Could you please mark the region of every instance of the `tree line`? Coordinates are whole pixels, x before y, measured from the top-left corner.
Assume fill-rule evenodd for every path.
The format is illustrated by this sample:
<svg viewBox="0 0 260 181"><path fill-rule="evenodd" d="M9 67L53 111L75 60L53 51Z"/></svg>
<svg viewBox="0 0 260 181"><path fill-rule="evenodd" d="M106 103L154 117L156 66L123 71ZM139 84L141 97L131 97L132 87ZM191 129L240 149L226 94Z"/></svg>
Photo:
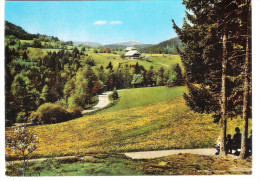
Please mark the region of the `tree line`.
<svg viewBox="0 0 260 181"><path fill-rule="evenodd" d="M147 47L139 48L139 52L144 53L148 53L153 54L151 53L164 54L178 54L176 47L180 47L179 48L181 51L183 48L181 40L177 37L158 43L158 44Z"/></svg>

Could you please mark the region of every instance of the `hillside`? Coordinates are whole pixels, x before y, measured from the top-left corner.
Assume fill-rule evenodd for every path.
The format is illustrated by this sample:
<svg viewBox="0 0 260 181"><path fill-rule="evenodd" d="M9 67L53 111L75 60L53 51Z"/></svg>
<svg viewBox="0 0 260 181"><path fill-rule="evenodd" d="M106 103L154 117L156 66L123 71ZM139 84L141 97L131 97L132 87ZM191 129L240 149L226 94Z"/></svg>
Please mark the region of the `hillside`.
<svg viewBox="0 0 260 181"><path fill-rule="evenodd" d="M34 153L36 157L74 155L79 155L88 153L121 152L132 151L153 150L191 148L208 148L213 146L218 136L219 130L219 126L212 121L211 115L201 114L195 113L186 106L182 94L187 91L186 87L177 87L173 88L161 87L152 87L148 88L132 89L118 91L120 99L116 105L91 115L84 116L84 117L62 123L36 126L31 127L33 131L37 132L40 140L36 152ZM234 127L241 125L242 119L228 120L228 133L234 134ZM140 97L146 97L140 103ZM251 129L251 119L249 126ZM7 130L7 134L12 133Z"/></svg>
<svg viewBox="0 0 260 181"><path fill-rule="evenodd" d="M86 153L119 152L145 150L155 150L175 148L191 148L208 147L214 144L217 137L218 130L218 126L212 122L210 116L197 114L194 113L186 106L181 94L186 91L185 87L168 88L164 87L151 87L153 88L133 89L118 91L120 98L117 106L106 109L91 115L88 115L81 118L58 124L36 126L32 127L33 131L37 132L40 141L34 154L41 157L46 156L55 156L70 155ZM150 95L139 104L135 103L143 96L143 90ZM164 95L158 95L159 92ZM120 106L125 105L125 108Z"/></svg>
<svg viewBox="0 0 260 181"><path fill-rule="evenodd" d="M56 37L44 35L38 34L33 34L26 32L23 28L12 23L7 21L5 21L5 36L13 35L14 36L19 39L26 40L32 40L34 38L41 38L43 40L48 41L55 40L53 41L58 41L60 40Z"/></svg>
<svg viewBox="0 0 260 181"><path fill-rule="evenodd" d="M178 54L177 49L176 51L176 47L179 47L180 51L181 49L182 51L183 47L181 40L177 37L170 39L159 43L155 45L149 47L143 48L140 50L142 53L165 53Z"/></svg>
<svg viewBox="0 0 260 181"><path fill-rule="evenodd" d="M180 39L177 37L171 39L158 43L159 44L152 46L155 48L166 48L170 50L171 49L175 48L175 46L178 46L180 49L181 51L183 48L182 43Z"/></svg>

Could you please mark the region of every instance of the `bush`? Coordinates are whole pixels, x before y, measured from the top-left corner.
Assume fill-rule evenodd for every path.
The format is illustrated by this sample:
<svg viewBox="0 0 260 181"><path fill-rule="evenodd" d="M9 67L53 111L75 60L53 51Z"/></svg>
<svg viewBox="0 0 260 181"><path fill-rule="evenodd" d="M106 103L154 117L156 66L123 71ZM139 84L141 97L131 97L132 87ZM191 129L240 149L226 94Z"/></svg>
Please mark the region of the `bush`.
<svg viewBox="0 0 260 181"><path fill-rule="evenodd" d="M18 123L22 123L26 122L26 116L25 112L20 112L17 114L16 121Z"/></svg>
<svg viewBox="0 0 260 181"><path fill-rule="evenodd" d="M76 108L72 108L68 109L68 110L70 114L71 119L77 118L81 116L81 114L82 108L80 107L74 107Z"/></svg>
<svg viewBox="0 0 260 181"><path fill-rule="evenodd" d="M62 106L50 103L46 103L44 104L38 108L37 112L38 116L38 120L40 123L41 124L45 124L56 123L65 121L69 120L69 112L63 107Z"/></svg>
<svg viewBox="0 0 260 181"><path fill-rule="evenodd" d="M38 113L34 111L30 114L30 116L28 120L29 123L35 124L39 124L38 115Z"/></svg>
<svg viewBox="0 0 260 181"><path fill-rule="evenodd" d="M46 103L44 104L38 108L37 112L33 112L30 117L30 119L33 123L38 124L48 124L57 123L69 120L70 118L70 113L65 108L60 105L50 103Z"/></svg>
<svg viewBox="0 0 260 181"><path fill-rule="evenodd" d="M78 107L67 109L64 107L60 105L51 103L46 103L42 105L41 105L36 112L32 112L30 116L29 121L34 124L52 124L67 121L76 118L80 117L81 115L82 108Z"/></svg>
<svg viewBox="0 0 260 181"><path fill-rule="evenodd" d="M172 87L176 85L177 79L177 75L175 71L173 74L172 72L169 76L169 80L168 78L167 85L168 87Z"/></svg>
<svg viewBox="0 0 260 181"><path fill-rule="evenodd" d="M115 100L119 98L118 93L115 87L112 94L113 101L114 100Z"/></svg>

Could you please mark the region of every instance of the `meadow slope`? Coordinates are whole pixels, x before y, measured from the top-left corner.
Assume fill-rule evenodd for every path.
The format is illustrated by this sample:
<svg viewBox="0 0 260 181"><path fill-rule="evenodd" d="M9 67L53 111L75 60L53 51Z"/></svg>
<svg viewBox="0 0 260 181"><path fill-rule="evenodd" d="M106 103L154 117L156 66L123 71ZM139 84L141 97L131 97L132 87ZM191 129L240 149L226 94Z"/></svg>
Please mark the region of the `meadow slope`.
<svg viewBox="0 0 260 181"><path fill-rule="evenodd" d="M36 132L39 138L38 148L34 153L34 157L45 157L69 155L84 155L88 153L102 153L123 152L147 150L153 150L193 148L203 148L212 147L218 136L219 130L219 126L213 122L210 115L198 114L191 111L185 104L181 94L186 91L186 87L165 88L167 87L158 87L154 88L149 88L124 90L119 92L120 99L117 105L101 111L94 114L85 116L74 120L57 124L33 126L32 130ZM241 120L230 120L228 126L231 131L235 126L241 124ZM145 97L144 92L152 94Z"/></svg>

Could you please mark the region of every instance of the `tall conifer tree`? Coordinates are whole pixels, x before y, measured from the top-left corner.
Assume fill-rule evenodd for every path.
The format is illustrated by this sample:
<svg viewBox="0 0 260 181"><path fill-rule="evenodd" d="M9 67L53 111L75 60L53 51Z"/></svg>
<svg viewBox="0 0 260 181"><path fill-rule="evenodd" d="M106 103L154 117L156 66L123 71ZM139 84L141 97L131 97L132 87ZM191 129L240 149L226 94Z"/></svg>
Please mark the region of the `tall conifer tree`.
<svg viewBox="0 0 260 181"><path fill-rule="evenodd" d="M221 131L220 135L221 137L220 154L225 156L226 152L225 144L227 117L233 117L241 114L240 106L241 108L241 98L237 92L242 81L238 78L243 68L243 56L241 53L243 48L241 38L235 38L234 36L239 34L239 20L238 11L241 5L241 1L227 0L211 0L207 1L199 0L184 0L183 3L190 13L186 12L186 16L182 28L179 28L173 20L173 27L179 36L183 43L185 48L182 52L179 51L185 70L185 76L187 85L189 90L189 94L185 94L184 97L188 106L196 112L205 113L213 113L213 115L215 122L220 122ZM194 87L194 83L200 85Z"/></svg>

